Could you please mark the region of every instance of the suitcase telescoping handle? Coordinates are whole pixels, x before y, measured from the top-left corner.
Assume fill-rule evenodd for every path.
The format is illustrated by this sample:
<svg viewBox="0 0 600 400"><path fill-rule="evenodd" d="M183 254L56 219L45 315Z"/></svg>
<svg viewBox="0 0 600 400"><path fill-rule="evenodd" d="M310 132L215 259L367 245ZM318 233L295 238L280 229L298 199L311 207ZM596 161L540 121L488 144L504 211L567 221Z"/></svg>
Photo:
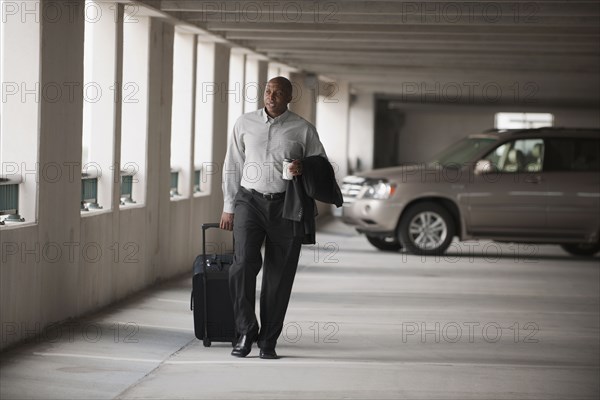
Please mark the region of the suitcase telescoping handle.
<svg viewBox="0 0 600 400"><path fill-rule="evenodd" d="M206 249L206 239L205 241L206 235L206 230L207 230L211 228L219 228L221 224L217 223L204 223L200 226L202 226L202 253L205 257L207 256Z"/></svg>
<svg viewBox="0 0 600 400"><path fill-rule="evenodd" d="M206 239L205 241L206 235L206 230L213 228L220 228L220 223L204 223L201 225L202 229L202 253L205 257L207 256L206 249ZM235 248L235 237L233 237L233 244Z"/></svg>

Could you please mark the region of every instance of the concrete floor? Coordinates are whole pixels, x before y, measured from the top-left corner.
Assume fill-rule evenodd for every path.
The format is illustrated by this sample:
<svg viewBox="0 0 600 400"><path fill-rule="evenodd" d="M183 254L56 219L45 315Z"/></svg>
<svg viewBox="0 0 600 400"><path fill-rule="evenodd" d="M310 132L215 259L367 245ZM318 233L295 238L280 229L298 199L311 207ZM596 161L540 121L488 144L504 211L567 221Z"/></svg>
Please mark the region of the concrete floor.
<svg viewBox="0 0 600 400"><path fill-rule="evenodd" d="M557 246L535 246L497 245L486 242L456 244L451 253L439 259L377 252L365 239L335 220L323 225L317 237L320 246L304 247L285 328L277 349L281 360L259 360L256 347L245 360L230 357L231 344L217 343L206 349L193 335L192 314L189 310L191 280L189 276L169 283L87 319L45 332L40 339L1 355L0 399L144 399L148 398L211 399L365 399L597 399L600 394L600 355L599 258L589 260L570 257Z"/></svg>

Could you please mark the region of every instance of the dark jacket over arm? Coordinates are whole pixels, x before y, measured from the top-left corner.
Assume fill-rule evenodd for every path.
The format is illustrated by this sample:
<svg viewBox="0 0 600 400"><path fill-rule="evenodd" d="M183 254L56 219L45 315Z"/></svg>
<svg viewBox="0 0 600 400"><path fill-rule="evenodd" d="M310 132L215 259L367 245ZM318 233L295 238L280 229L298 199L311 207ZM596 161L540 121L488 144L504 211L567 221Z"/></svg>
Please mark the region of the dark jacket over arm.
<svg viewBox="0 0 600 400"><path fill-rule="evenodd" d="M294 234L298 236L303 236L303 244L315 244L315 218L317 211L315 200L317 200L340 207L343 202L341 191L336 181L333 168L326 158L319 156L313 156L302 159L302 175L288 182L284 202L283 218L289 219L301 223L299 224L294 224L295 230Z"/></svg>

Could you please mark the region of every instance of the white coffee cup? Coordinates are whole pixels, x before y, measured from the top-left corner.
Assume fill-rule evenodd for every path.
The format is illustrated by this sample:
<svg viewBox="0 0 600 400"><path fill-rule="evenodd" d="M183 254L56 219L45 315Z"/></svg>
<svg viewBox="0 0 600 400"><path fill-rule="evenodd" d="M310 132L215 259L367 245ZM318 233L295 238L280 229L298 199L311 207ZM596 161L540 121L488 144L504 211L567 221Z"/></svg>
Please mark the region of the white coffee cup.
<svg viewBox="0 0 600 400"><path fill-rule="evenodd" d="M282 178L285 180L293 180L293 176L290 170L289 171L289 167L293 160L287 158L283 160L282 171Z"/></svg>

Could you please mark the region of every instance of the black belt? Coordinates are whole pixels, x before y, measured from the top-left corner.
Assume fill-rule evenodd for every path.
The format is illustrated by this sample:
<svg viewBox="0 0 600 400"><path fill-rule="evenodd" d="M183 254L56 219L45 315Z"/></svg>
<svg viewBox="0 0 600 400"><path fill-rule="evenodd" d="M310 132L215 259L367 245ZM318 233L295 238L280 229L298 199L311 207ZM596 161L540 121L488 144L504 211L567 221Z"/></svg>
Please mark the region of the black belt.
<svg viewBox="0 0 600 400"><path fill-rule="evenodd" d="M275 193L261 193L253 189L249 190L255 195L261 196L265 199L270 200L275 200L284 198L285 194L285 192Z"/></svg>

